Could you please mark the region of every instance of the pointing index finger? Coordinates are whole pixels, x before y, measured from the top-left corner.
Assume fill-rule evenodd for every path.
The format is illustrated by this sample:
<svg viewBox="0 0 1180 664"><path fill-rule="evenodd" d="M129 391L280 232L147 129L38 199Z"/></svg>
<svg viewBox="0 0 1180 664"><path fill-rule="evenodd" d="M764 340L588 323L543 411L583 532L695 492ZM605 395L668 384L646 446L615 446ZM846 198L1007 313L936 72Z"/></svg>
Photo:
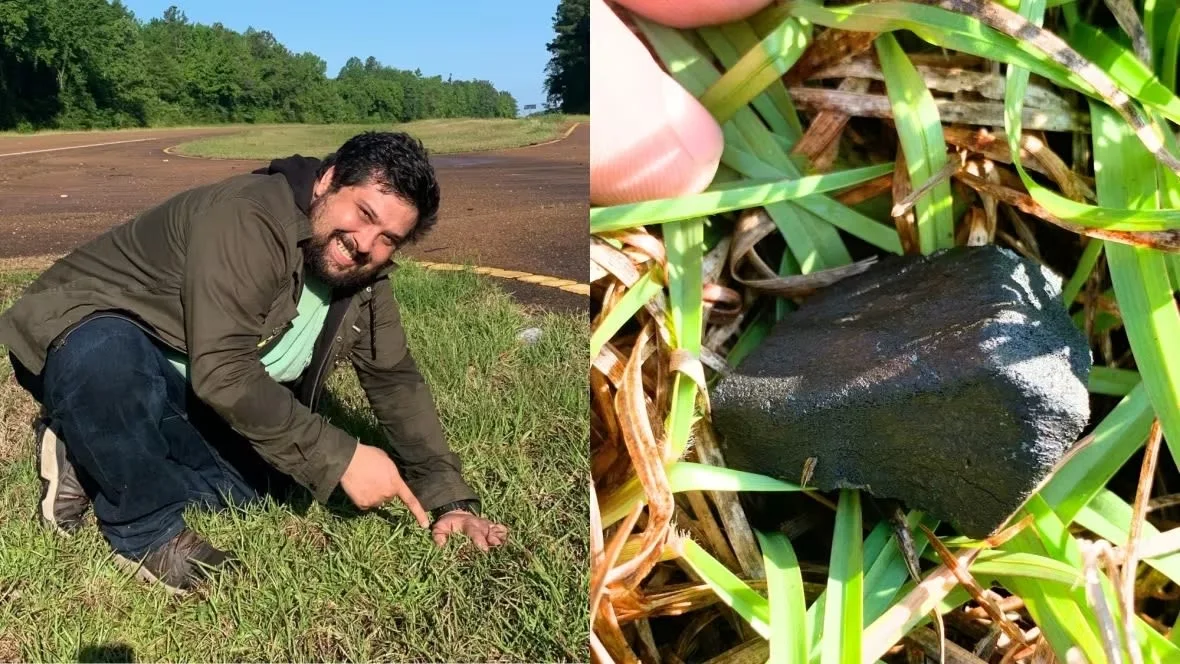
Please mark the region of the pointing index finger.
<svg viewBox="0 0 1180 664"><path fill-rule="evenodd" d="M407 506L422 528L429 528L430 521L426 513L416 498L407 486L399 496L403 503Z"/></svg>

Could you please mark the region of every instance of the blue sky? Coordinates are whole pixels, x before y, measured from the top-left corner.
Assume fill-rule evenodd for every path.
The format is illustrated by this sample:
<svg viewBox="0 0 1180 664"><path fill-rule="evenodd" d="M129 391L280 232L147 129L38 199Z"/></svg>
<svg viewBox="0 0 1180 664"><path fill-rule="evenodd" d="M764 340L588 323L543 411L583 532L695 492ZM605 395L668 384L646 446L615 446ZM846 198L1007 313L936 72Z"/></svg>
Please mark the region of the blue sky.
<svg viewBox="0 0 1180 664"><path fill-rule="evenodd" d="M210 24L217 22L242 33L249 27L269 31L292 52L316 52L327 64L327 76L334 77L350 56L375 56L382 64L403 69L420 69L424 75L489 80L500 90L511 92L520 106L545 103L544 72L549 56L545 46L554 37L551 23L559 0L515 0L496 2L489 0L389 0L321 2L302 0L122 0L141 22L160 17L171 4L180 8L191 22Z"/></svg>

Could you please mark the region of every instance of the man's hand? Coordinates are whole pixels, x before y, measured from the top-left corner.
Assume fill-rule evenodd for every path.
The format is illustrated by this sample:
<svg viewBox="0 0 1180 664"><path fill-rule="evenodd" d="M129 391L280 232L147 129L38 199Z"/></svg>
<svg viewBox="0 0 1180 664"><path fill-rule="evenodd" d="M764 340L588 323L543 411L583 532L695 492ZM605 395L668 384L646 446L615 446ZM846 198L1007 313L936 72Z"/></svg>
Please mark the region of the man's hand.
<svg viewBox="0 0 1180 664"><path fill-rule="evenodd" d="M384 451L379 448L359 443L352 459L340 481L341 487L353 502L362 510L378 507L396 498L405 504L423 528L428 528L430 523L428 517L416 498L401 477L395 464Z"/></svg>
<svg viewBox="0 0 1180 664"><path fill-rule="evenodd" d="M440 547L446 544L448 538L451 534L462 533L469 537L480 550L486 552L493 547L499 546L507 541L508 528L502 525L461 510L455 510L448 513L439 518L432 528L432 536L435 543Z"/></svg>

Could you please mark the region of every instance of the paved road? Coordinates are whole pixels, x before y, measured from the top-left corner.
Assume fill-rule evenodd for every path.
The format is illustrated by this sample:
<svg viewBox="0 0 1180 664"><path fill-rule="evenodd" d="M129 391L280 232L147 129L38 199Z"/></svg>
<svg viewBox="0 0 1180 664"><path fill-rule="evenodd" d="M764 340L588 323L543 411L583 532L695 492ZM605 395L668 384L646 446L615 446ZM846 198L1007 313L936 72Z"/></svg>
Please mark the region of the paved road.
<svg viewBox="0 0 1180 664"><path fill-rule="evenodd" d="M0 137L0 258L62 254L180 191L258 168L263 162L248 160L202 160L167 154L164 149L188 140L233 130L207 128ZM564 140L546 145L492 152L434 157L442 193L439 225L425 240L404 252L406 256L432 262L463 263L554 276L585 283L587 277L586 242L588 207L589 126L581 124ZM512 280L497 280L523 302L553 309L586 311L587 297Z"/></svg>

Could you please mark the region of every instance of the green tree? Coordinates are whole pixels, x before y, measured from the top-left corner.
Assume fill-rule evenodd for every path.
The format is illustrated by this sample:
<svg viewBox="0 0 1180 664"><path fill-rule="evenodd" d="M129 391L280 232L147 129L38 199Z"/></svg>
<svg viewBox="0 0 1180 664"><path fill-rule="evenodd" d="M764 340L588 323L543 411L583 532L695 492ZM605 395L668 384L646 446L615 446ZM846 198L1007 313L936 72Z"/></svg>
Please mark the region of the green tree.
<svg viewBox="0 0 1180 664"><path fill-rule="evenodd" d="M505 91L500 91L497 96L496 117L507 118L513 118L517 117L519 111L516 99L509 93Z"/></svg>
<svg viewBox="0 0 1180 664"><path fill-rule="evenodd" d="M590 29L589 6L588 0L561 0L553 19L554 39L548 43L547 48L551 56L546 69L547 76L545 82L550 110L559 110L565 113L589 113L590 88L589 77Z"/></svg>

